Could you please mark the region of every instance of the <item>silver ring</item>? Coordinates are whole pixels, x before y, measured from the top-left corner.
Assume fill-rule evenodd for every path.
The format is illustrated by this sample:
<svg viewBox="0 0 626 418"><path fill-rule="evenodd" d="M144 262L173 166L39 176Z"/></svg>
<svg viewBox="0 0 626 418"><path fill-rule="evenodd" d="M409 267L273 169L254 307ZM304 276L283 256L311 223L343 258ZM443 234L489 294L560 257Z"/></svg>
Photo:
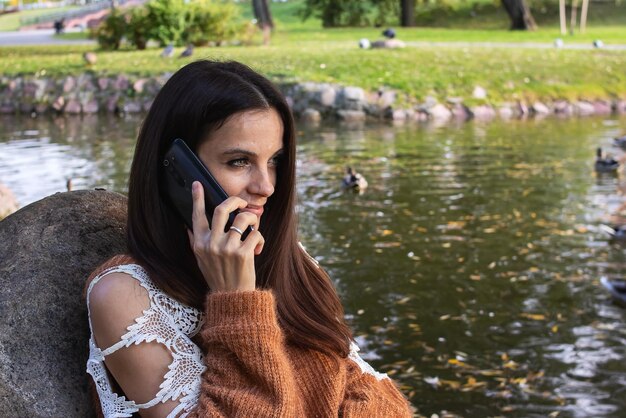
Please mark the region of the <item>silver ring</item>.
<svg viewBox="0 0 626 418"><path fill-rule="evenodd" d="M241 235L243 235L243 231L238 228L234 226L232 226L228 229L231 230L232 230L240 234Z"/></svg>

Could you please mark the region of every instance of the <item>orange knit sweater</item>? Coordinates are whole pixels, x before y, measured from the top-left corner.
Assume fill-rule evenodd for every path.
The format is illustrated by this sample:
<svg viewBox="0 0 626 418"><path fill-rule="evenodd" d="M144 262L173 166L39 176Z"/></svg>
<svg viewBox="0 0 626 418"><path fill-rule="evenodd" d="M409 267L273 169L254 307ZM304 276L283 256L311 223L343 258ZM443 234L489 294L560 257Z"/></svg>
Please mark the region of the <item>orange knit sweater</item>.
<svg viewBox="0 0 626 418"><path fill-rule="evenodd" d="M283 417L287 418L300 417L412 417L408 402L389 378L364 371L359 363L351 358L332 358L317 351L295 347L286 342L277 320L275 299L271 291L258 290L247 292L212 293L207 296L206 319L200 332L202 350L205 354L206 371L202 375L201 392L199 402L189 417Z"/></svg>

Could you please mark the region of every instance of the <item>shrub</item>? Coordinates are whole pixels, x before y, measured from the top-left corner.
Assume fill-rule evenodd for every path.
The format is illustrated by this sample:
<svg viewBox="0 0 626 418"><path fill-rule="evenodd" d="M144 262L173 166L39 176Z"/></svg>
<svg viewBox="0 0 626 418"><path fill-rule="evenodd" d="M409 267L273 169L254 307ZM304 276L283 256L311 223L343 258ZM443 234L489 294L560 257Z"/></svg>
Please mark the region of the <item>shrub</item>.
<svg viewBox="0 0 626 418"><path fill-rule="evenodd" d="M153 0L146 3L147 14L148 34L149 38L157 41L161 46L165 46L171 43L178 46L183 45L183 34L187 26L187 14L185 9L192 5L185 5L184 0Z"/></svg>
<svg viewBox="0 0 626 418"><path fill-rule="evenodd" d="M153 40L163 46L171 44L180 46L190 43L197 45L205 45L211 41L218 45L237 36L245 38L250 34L249 25L239 23L239 17L240 9L232 3L219 0L190 0L186 5L185 0L151 0L145 6L135 7L123 14L115 9L93 33L102 49L119 49L121 41L125 36L128 43L139 49L145 49L148 41Z"/></svg>
<svg viewBox="0 0 626 418"><path fill-rule="evenodd" d="M126 32L126 17L115 9L111 11L111 12L98 27L96 27L92 33L92 37L95 37L101 48L108 50L115 50L119 49L122 39Z"/></svg>
<svg viewBox="0 0 626 418"><path fill-rule="evenodd" d="M230 3L217 2L208 0L202 0L192 3L188 9L188 25L183 37L183 41L197 45L204 45L211 41L219 45L225 41L233 39L237 35L243 32L243 28L236 21L238 16L239 10L234 4Z"/></svg>
<svg viewBox="0 0 626 418"><path fill-rule="evenodd" d="M149 37L150 23L147 11L145 8L137 7L139 8L133 8L129 14L127 32L127 38L130 44L141 50L145 50Z"/></svg>

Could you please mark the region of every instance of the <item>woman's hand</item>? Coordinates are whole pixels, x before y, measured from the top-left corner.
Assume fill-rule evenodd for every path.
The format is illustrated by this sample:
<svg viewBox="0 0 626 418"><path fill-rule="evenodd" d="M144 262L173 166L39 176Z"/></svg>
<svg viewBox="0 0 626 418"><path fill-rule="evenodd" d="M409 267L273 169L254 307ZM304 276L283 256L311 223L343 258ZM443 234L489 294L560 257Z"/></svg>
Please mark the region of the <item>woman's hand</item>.
<svg viewBox="0 0 626 418"><path fill-rule="evenodd" d="M258 230L258 217L250 212L242 212L236 215L233 226L244 232L250 226L254 227L253 231L249 233L245 240L241 241L241 234L234 230L224 231L230 213L238 209L242 209L247 206L247 202L239 197L230 197L215 208L210 228L205 212L204 193L202 185L197 181L192 184L193 206L192 220L193 224L193 232L188 230L190 244L201 271L211 291L239 291L256 290L256 276L254 264L254 256L260 254L263 247L264 239Z"/></svg>

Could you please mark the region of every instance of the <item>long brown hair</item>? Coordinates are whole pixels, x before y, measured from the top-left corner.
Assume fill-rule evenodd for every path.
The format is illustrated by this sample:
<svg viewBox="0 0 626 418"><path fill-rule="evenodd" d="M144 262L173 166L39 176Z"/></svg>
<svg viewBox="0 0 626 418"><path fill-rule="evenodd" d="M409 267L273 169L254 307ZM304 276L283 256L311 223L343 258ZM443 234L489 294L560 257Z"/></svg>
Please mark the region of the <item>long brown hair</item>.
<svg viewBox="0 0 626 418"><path fill-rule="evenodd" d="M243 64L236 62L217 62L204 60L189 64L177 71L165 84L156 97L141 127L131 168L129 184L127 238L130 255L149 272L154 283L182 303L201 309L209 290L190 248L184 224L170 206L162 189L161 167L164 154L174 138L182 138L194 151L210 131L217 129L231 116L240 112L273 108L280 115L284 128L283 144L284 156L279 162L274 194L268 200L260 230L265 239L264 251L255 260L257 288L272 289L276 299L278 319L289 342L299 346L347 356L351 334L344 321L342 305L328 276L299 246L297 236L295 177L295 133L293 117L285 99L270 81Z"/></svg>

